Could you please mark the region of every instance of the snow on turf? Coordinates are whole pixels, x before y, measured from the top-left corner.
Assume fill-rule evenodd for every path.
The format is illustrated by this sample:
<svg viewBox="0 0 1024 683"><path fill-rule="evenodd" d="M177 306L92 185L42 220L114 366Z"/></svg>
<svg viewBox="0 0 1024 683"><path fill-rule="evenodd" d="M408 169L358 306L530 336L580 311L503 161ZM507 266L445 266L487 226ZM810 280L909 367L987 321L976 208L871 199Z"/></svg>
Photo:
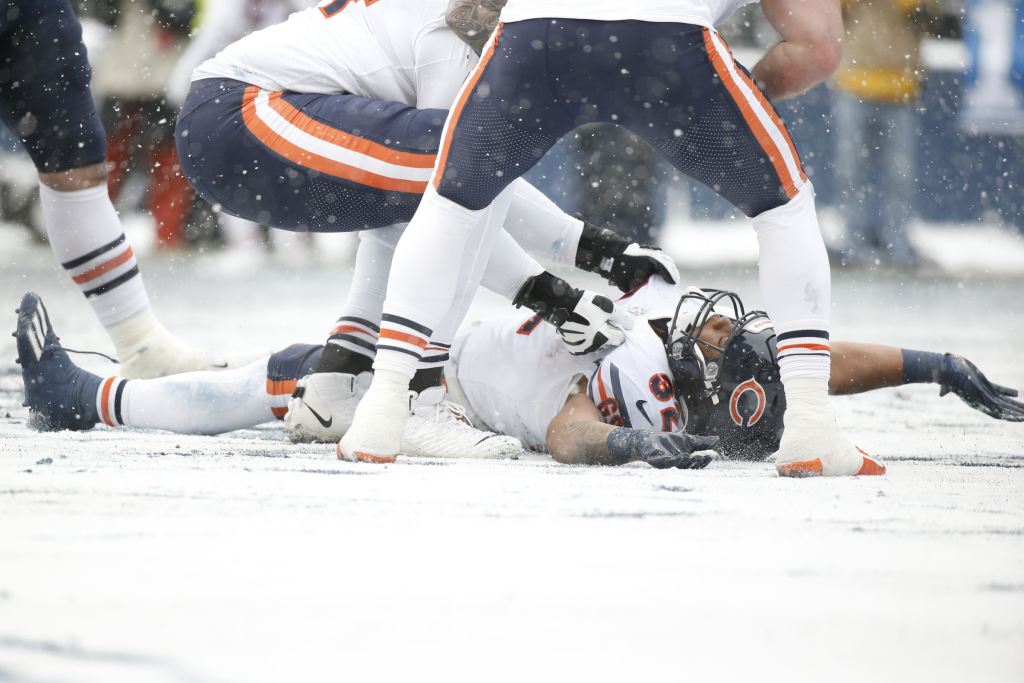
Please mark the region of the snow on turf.
<svg viewBox="0 0 1024 683"><path fill-rule="evenodd" d="M533 680L1020 680L1024 674L1024 425L995 422L925 385L836 400L841 423L859 444L888 464L885 478L783 481L765 464L717 463L701 472L561 466L542 456L490 463L403 459L388 467L338 462L331 447L290 445L277 424L211 438L99 428L91 432L38 434L27 429L12 338L0 338L0 681ZM897 275L835 273L833 337L960 352L1001 383L1024 388L1022 281L903 280ZM213 277L189 261L153 258L142 264L157 312L172 330L193 343L274 346L322 338L346 293L347 266L271 267L245 278ZM13 331L17 301L29 287L43 295L59 336L71 348L112 350L84 302L48 253L28 246L0 260L0 319ZM757 306L756 272L687 272L689 283L735 287ZM506 312L496 297L481 295L472 317ZM85 355L81 364L106 373L107 362Z"/></svg>

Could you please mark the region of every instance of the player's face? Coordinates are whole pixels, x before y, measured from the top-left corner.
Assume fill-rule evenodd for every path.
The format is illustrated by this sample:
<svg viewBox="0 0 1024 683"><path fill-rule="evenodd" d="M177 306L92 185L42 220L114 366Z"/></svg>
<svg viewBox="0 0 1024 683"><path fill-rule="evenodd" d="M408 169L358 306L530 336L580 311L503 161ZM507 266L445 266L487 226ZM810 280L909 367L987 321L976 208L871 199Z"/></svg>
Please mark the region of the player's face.
<svg viewBox="0 0 1024 683"><path fill-rule="evenodd" d="M703 327L698 337L699 340L707 343L701 345L701 351L706 361L716 358L721 354L718 350L707 345L708 344L721 348L724 346L733 328L733 323L731 319L725 316L713 314Z"/></svg>

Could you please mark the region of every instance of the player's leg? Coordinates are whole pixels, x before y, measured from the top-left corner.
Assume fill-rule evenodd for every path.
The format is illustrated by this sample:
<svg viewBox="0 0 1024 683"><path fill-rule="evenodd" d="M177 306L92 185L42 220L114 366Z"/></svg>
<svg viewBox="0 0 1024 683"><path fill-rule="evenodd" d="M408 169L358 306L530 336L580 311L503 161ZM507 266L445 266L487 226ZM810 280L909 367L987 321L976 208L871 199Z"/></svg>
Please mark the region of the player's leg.
<svg viewBox="0 0 1024 683"><path fill-rule="evenodd" d="M349 95L326 95L273 92L228 79L205 79L193 83L177 121L176 138L183 172L198 193L223 212L276 228L296 231L337 232L374 229L409 222L430 177L445 112L441 110L419 110L402 103Z"/></svg>
<svg viewBox="0 0 1024 683"><path fill-rule="evenodd" d="M239 369L221 373L202 372L188 373L153 380L127 381L116 378L105 378L97 390L98 413L102 422L112 427L120 426L159 429L186 434L216 434L251 427L284 417L289 399L296 389L298 380L309 373L318 360L322 346L307 344L295 344Z"/></svg>
<svg viewBox="0 0 1024 683"><path fill-rule="evenodd" d="M62 347L51 325L45 307L34 293L23 296L16 335L18 352L32 424L42 430L84 430L101 423L114 427L122 426L162 429L181 433L214 434L257 425L283 416L288 399L295 388L297 379L310 370L319 353L319 347L297 345L239 368L220 372L194 372L153 379L126 379L118 377L100 377L76 367Z"/></svg>
<svg viewBox="0 0 1024 683"><path fill-rule="evenodd" d="M703 28L641 23L637 26L638 44L653 46L644 59L623 66L622 73L629 72L640 99L623 102L614 68L600 75L607 94L598 102L617 112L624 125L649 142L683 172L708 185L751 217L760 244L760 283L766 308L778 333L778 360L787 395L786 431L776 461L780 473L799 475L814 470L828 474L857 474L864 460L839 432L827 391L829 372L830 271L815 212L813 190L801 168L796 150L778 115L714 30Z"/></svg>
<svg viewBox="0 0 1024 683"><path fill-rule="evenodd" d="M495 32L480 61L464 85L449 116L435 173L416 215L397 248L384 314L373 383L358 411L353 427L339 445L346 458L391 459L397 451L406 413L402 406L409 382L432 335L467 286L475 290L476 283L459 279L464 265L475 256L467 245L476 236L477 244L486 251L488 239L482 235L504 219L507 209L490 205L509 184L532 167L560 136L576 125L552 97L542 52L530 47L544 31L544 20L514 23Z"/></svg>
<svg viewBox="0 0 1024 683"><path fill-rule="evenodd" d="M0 48L10 79L18 81L17 88L0 86L0 113L10 130L16 131L39 171L41 203L49 241L58 259L82 291L115 344L125 377L158 376L169 373L247 363L262 352L233 354L212 352L188 347L177 340L154 318L134 254L107 194L106 139L88 87L91 74L79 25L67 0L38 0L12 5L0 27L3 37Z"/></svg>
<svg viewBox="0 0 1024 683"><path fill-rule="evenodd" d="M299 381L298 390L289 402L285 423L285 434L295 442L316 441L334 443L347 431L356 407L369 384L385 294L395 246L404 225L360 232L351 285L340 315L330 332L313 373Z"/></svg>

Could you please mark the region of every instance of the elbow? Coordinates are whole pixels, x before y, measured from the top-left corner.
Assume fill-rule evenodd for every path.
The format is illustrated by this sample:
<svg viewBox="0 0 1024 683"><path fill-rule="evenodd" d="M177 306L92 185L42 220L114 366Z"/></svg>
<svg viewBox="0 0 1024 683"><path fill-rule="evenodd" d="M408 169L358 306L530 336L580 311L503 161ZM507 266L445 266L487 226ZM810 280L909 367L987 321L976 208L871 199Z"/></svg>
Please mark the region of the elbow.
<svg viewBox="0 0 1024 683"><path fill-rule="evenodd" d="M824 37L809 47L810 61L819 81L823 81L833 75L839 67L842 59L842 40L841 32L838 36L832 35Z"/></svg>

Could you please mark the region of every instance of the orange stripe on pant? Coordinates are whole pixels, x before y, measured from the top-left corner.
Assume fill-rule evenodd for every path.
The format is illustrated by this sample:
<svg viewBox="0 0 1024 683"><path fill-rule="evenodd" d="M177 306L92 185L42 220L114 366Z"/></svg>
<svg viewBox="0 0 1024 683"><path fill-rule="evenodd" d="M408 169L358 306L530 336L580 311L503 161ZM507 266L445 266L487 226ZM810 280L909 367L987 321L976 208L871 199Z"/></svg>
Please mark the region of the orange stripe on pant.
<svg viewBox="0 0 1024 683"><path fill-rule="evenodd" d="M104 381L101 397L101 415L105 423L109 426L113 427L117 426L112 420L109 413L109 407L108 407L111 388L116 379L115 377L111 377Z"/></svg>
<svg viewBox="0 0 1024 683"><path fill-rule="evenodd" d="M381 328L380 339L390 339L416 346L422 349L426 349L427 341L421 337L385 328Z"/></svg>
<svg viewBox="0 0 1024 683"><path fill-rule="evenodd" d="M291 395L295 391L297 384L297 380L285 380L273 381L267 378L266 389L267 393L274 396L287 395Z"/></svg>
<svg viewBox="0 0 1024 683"><path fill-rule="evenodd" d="M79 284L83 284L90 281L119 266L131 259L134 255L130 245L126 251L86 272L72 278L75 283Z"/></svg>
<svg viewBox="0 0 1024 683"><path fill-rule="evenodd" d="M711 29L703 28L705 47L714 69L743 116L758 142L772 163L782 183L787 195L791 199L796 196L798 190L780 150L757 115L753 110L743 93L738 82L732 76L724 60L727 58L735 64L731 54L723 56L718 50L711 37ZM754 87L755 96L763 97L758 89Z"/></svg>
<svg viewBox="0 0 1024 683"><path fill-rule="evenodd" d="M242 109L244 123L249 130L261 143L274 152L298 165L330 175L382 190L422 194L426 190L427 182L396 179L374 173L309 152L289 141L274 131L261 120L257 114L255 101L261 90L255 86L251 86L246 89Z"/></svg>
<svg viewBox="0 0 1024 683"><path fill-rule="evenodd" d="M773 106L769 103L761 90L747 75L743 70L737 68L736 70L740 77L748 86L755 95L758 101L782 134L795 161L800 177L803 182L807 182L808 179L802 168L802 164L798 153L794 145L786 127L779 117Z"/></svg>
<svg viewBox="0 0 1024 683"><path fill-rule="evenodd" d="M269 106L291 124L309 135L336 145L388 163L413 168L429 169L433 167L437 155L412 153L393 150L377 143L357 137L330 127L313 119L281 98L282 92L271 92L268 97Z"/></svg>
<svg viewBox="0 0 1024 683"><path fill-rule="evenodd" d="M487 48L465 83L457 101L449 114L445 129L438 160L431 182L436 191L443 176L454 131L465 105L472 93L493 55L502 31L503 23L499 23L492 38L488 43Z"/></svg>

